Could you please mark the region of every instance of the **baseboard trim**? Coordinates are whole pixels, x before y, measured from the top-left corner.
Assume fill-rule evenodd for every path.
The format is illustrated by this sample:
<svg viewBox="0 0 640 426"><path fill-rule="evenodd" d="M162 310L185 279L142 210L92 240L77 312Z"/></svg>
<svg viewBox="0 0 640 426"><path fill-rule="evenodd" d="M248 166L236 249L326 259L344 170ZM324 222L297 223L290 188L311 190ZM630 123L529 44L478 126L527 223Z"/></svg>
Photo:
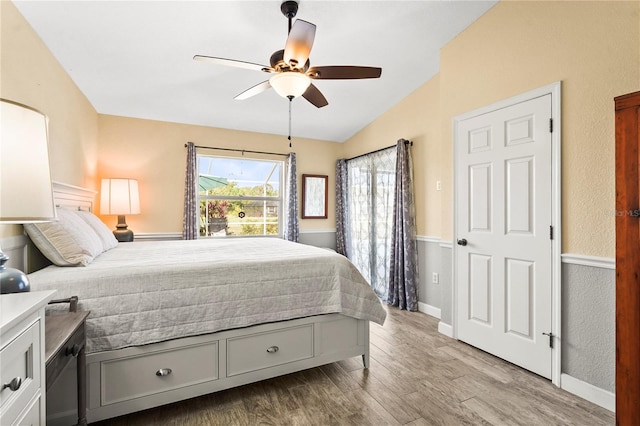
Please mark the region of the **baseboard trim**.
<svg viewBox="0 0 640 426"><path fill-rule="evenodd" d="M563 373L561 376L561 388L588 401L593 403L610 411L615 412L615 394L568 375Z"/></svg>
<svg viewBox="0 0 640 426"><path fill-rule="evenodd" d="M418 311L439 319L441 318L441 309L428 304L422 302L418 302Z"/></svg>
<svg viewBox="0 0 640 426"><path fill-rule="evenodd" d="M453 337L453 328L451 325L444 323L441 320L438 325L438 332L448 337L454 338Z"/></svg>
<svg viewBox="0 0 640 426"><path fill-rule="evenodd" d="M562 263L571 264L601 268L606 269L615 269L615 259L611 258L592 256L583 255L577 254L565 253L561 255Z"/></svg>

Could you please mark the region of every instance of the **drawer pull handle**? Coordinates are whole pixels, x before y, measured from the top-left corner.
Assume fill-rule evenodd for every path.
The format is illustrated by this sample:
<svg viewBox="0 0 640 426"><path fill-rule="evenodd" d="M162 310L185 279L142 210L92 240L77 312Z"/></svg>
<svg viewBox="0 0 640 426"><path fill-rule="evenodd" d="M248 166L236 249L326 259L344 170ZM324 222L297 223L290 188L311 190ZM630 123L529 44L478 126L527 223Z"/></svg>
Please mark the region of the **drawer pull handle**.
<svg viewBox="0 0 640 426"><path fill-rule="evenodd" d="M78 344L75 344L71 347L66 347L65 351L65 355L67 356L72 355L70 356L76 357L79 355L81 348L82 347Z"/></svg>
<svg viewBox="0 0 640 426"><path fill-rule="evenodd" d="M22 383L22 379L19 377L17 377L13 379L8 383L3 385L2 390L6 389L4 388L9 388L10 390L14 392L18 390L21 387Z"/></svg>
<svg viewBox="0 0 640 426"><path fill-rule="evenodd" d="M265 350L269 353L275 353L279 351L279 347L277 346L272 346L266 349L268 350Z"/></svg>
<svg viewBox="0 0 640 426"><path fill-rule="evenodd" d="M172 369L168 368L161 368L163 369L159 369L155 374L160 377L162 377L170 375L172 373Z"/></svg>

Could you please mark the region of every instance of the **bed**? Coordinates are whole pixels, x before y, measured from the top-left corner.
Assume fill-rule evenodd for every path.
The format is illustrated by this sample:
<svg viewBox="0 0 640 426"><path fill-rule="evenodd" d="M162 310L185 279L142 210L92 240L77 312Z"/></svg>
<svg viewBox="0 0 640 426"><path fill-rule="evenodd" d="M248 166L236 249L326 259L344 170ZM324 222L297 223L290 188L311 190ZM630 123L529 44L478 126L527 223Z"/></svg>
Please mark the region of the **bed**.
<svg viewBox="0 0 640 426"><path fill-rule="evenodd" d="M153 241L122 243L93 257L85 266L72 267L50 266L29 274L32 291L57 289L56 298L79 296L78 310L91 310L87 323L87 419L92 422L361 355L365 366L369 367L369 321L383 324L386 314L367 282L347 259L331 251L272 238L227 238L189 241ZM53 191L60 211L91 210L93 193L58 184Z"/></svg>

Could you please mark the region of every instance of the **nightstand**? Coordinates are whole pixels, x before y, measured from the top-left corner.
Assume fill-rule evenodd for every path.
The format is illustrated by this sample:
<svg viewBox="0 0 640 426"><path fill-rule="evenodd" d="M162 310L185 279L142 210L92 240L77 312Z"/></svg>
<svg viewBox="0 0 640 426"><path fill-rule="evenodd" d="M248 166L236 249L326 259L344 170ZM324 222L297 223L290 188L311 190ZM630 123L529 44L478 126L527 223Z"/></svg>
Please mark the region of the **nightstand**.
<svg viewBox="0 0 640 426"><path fill-rule="evenodd" d="M87 424L86 415L86 367L85 344L85 320L91 312L87 311L71 312L46 316L45 356L46 362L46 389L50 388L68 364L73 358L77 359L78 425L83 426ZM70 305L75 310L77 300Z"/></svg>
<svg viewBox="0 0 640 426"><path fill-rule="evenodd" d="M44 331L45 327L44 306L53 298L55 291L22 292L0 295L0 425L24 424L45 425L45 406Z"/></svg>

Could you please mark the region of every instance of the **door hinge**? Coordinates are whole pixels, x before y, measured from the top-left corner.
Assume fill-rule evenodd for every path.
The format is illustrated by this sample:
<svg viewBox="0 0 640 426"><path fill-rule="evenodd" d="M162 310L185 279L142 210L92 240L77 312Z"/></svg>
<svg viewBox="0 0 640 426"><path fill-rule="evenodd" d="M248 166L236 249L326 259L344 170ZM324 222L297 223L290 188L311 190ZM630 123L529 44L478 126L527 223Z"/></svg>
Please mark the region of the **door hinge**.
<svg viewBox="0 0 640 426"><path fill-rule="evenodd" d="M549 120L549 129L550 133L553 133L553 120L551 117Z"/></svg>
<svg viewBox="0 0 640 426"><path fill-rule="evenodd" d="M547 333L543 332L542 334L548 336L549 338L549 347L551 348L555 347L554 346L553 340L555 336L552 332Z"/></svg>
<svg viewBox="0 0 640 426"><path fill-rule="evenodd" d="M549 227L550 235L549 233L550 239L551 240L553 240L553 226L551 226Z"/></svg>

